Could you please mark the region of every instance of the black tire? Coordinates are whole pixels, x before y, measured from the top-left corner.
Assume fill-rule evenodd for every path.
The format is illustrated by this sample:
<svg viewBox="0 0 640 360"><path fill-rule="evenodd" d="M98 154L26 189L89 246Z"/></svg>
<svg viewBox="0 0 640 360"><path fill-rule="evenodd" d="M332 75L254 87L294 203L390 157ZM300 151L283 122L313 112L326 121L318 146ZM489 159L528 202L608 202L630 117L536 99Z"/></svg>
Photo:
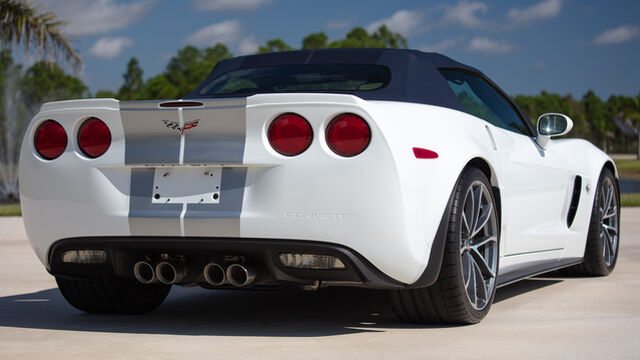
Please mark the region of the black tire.
<svg viewBox="0 0 640 360"><path fill-rule="evenodd" d="M158 285L146 285L134 282L124 278L109 277L90 279L76 279L56 277L56 281L62 294L69 304L78 309L89 313L110 314L141 314L153 311L164 301L170 290L171 286L162 284Z"/></svg>
<svg viewBox="0 0 640 360"><path fill-rule="evenodd" d="M607 276L614 270L617 260L619 248L620 205L619 185L614 175L608 168L604 168L601 173L595 191L595 195L591 213L590 223L586 242L585 251L582 263L561 270L561 274L576 276ZM613 220L611 218L603 219L605 215L603 205L606 207L607 199L607 189L610 185L613 192L611 199L612 208L615 212L615 216ZM614 249L605 255L608 249L611 249L612 242L604 243L608 240L605 230L610 237L615 231ZM611 225L614 229L604 230L603 225ZM615 224L610 223L615 219Z"/></svg>
<svg viewBox="0 0 640 360"><path fill-rule="evenodd" d="M475 168L468 168L461 175L454 190L442 264L438 279L433 285L423 288L396 290L390 291L390 298L392 307L395 313L400 319L411 322L420 323L472 324L481 321L489 311L495 294L498 263L499 233L499 225L496 204L490 183L485 175L479 170ZM468 208L465 207L469 189L479 185L478 181L482 183L488 191L483 193L486 201L491 203L491 209L485 212L494 218L488 220L478 234L487 237L494 231L494 239L483 248L473 253L490 252L493 256L490 261L493 269L493 280L485 280L484 275L480 274L485 285L490 283L490 290L485 286L483 306L478 306L478 295L476 291L476 303L472 303L471 297L467 292L467 287L464 273L468 273L468 278L471 279L471 271L463 270L463 262L471 264L464 257L465 248L472 245L475 238L472 234L470 241L463 240L463 212L468 213ZM486 209L483 208L482 212L478 212L476 219L481 219ZM492 227L490 231L485 227L491 222ZM467 255L475 259L469 249ZM472 265L468 265L467 269L476 269ZM473 226L474 230L480 228ZM474 283L476 278L474 272Z"/></svg>

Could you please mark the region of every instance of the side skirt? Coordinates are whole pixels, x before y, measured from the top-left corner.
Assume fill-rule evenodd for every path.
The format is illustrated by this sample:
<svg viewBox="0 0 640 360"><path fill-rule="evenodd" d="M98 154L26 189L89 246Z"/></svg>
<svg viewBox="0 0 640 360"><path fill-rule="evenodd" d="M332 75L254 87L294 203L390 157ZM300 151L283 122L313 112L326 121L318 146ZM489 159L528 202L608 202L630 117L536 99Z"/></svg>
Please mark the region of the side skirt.
<svg viewBox="0 0 640 360"><path fill-rule="evenodd" d="M563 260L548 262L543 262L524 269L503 275L498 275L497 287L500 287L508 285L518 281L533 277L567 267L582 263L582 259L577 259L573 258Z"/></svg>

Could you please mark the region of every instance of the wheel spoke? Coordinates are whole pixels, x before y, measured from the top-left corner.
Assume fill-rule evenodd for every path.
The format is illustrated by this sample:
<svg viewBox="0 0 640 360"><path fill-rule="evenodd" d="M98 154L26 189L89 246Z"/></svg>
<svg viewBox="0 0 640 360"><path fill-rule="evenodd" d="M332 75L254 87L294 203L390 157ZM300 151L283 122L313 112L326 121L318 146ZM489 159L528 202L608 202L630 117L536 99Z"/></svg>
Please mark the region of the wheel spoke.
<svg viewBox="0 0 640 360"><path fill-rule="evenodd" d="M609 185L611 184L606 183L607 187L605 191L606 191L606 204L604 208L605 209L604 214L608 213L611 206L612 197L613 193L613 186Z"/></svg>
<svg viewBox="0 0 640 360"><path fill-rule="evenodd" d="M479 248L493 242L497 242L497 237L494 235L487 235L478 240L476 244L472 244L471 247L477 250Z"/></svg>
<svg viewBox="0 0 640 360"><path fill-rule="evenodd" d="M470 234L471 232L470 226L468 221L467 218L466 213L464 210L462 213L462 220L465 230L465 234Z"/></svg>
<svg viewBox="0 0 640 360"><path fill-rule="evenodd" d="M495 277L495 274L491 267L487 262L487 261L480 253L477 248L472 248L472 250L470 253L473 258L474 262L481 272L484 275L492 278Z"/></svg>
<svg viewBox="0 0 640 360"><path fill-rule="evenodd" d="M465 287L466 290L468 288L471 276L471 265L470 256L467 252L466 256L462 257L463 276Z"/></svg>
<svg viewBox="0 0 640 360"><path fill-rule="evenodd" d="M605 231L605 236L603 240L603 256L605 260L605 262L609 263L611 261L611 257L612 251L610 242L609 237Z"/></svg>
<svg viewBox="0 0 640 360"><path fill-rule="evenodd" d="M607 250L610 256L612 259L615 253L615 238L609 232L605 230L604 232L605 236L605 241L607 246Z"/></svg>
<svg viewBox="0 0 640 360"><path fill-rule="evenodd" d="M493 204L489 203L483 206L482 207L479 216L478 222L477 222L471 237L475 236L480 230L482 230L489 220L492 213L492 205Z"/></svg>
<svg viewBox="0 0 640 360"><path fill-rule="evenodd" d="M474 270L473 267L473 260L471 260L470 265L470 279L469 283L467 287L467 293L472 304L474 304L477 308L477 285L476 281L477 281L475 268Z"/></svg>
<svg viewBox="0 0 640 360"><path fill-rule="evenodd" d="M617 228L613 226L602 223L603 230L609 235L614 234L612 235L617 235Z"/></svg>
<svg viewBox="0 0 640 360"><path fill-rule="evenodd" d="M617 210L616 206L614 206L610 208L610 211L609 211L603 216L603 220L606 219L610 218L616 215L617 215Z"/></svg>
<svg viewBox="0 0 640 360"><path fill-rule="evenodd" d="M472 189L469 189L465 197L465 201L462 210L463 225L464 223L467 236L471 234L473 227L473 216L475 211L474 208L474 195Z"/></svg>
<svg viewBox="0 0 640 360"><path fill-rule="evenodd" d="M488 297L487 294L487 288L486 283L483 276L482 275L481 270L476 263L475 269L476 277L478 283L476 296L477 300L481 300L486 301Z"/></svg>
<svg viewBox="0 0 640 360"><path fill-rule="evenodd" d="M474 199L473 197L474 204L473 202L474 208L472 228L474 233L476 232L480 218L481 211L482 205L481 207L482 197L482 186L478 185L473 190ZM474 234L469 237L473 237Z"/></svg>

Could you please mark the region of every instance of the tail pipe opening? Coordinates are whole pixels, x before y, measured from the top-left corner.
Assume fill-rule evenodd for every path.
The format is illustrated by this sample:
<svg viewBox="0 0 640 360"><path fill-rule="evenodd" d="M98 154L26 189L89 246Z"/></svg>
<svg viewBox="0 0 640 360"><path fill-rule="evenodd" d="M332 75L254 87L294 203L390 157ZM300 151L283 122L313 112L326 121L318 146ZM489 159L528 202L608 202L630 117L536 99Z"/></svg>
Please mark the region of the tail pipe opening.
<svg viewBox="0 0 640 360"><path fill-rule="evenodd" d="M254 268L249 265L245 264L232 264L227 268L226 273L227 278L229 282L233 285L237 287L245 287L253 284L256 280L256 272Z"/></svg>
<svg viewBox="0 0 640 360"><path fill-rule="evenodd" d="M203 274L206 282L211 285L215 286L219 286L224 284L227 280L226 272L219 264L215 263L209 263L204 267Z"/></svg>
<svg viewBox="0 0 640 360"><path fill-rule="evenodd" d="M157 264L155 269L156 275L159 281L165 284L173 284L181 282L187 274L187 269L185 265L177 262L172 262L164 261Z"/></svg>
<svg viewBox="0 0 640 360"><path fill-rule="evenodd" d="M149 263L145 261L138 261L134 266L133 272L136 279L140 282L144 284L150 284L158 282L158 278L155 271L154 267Z"/></svg>

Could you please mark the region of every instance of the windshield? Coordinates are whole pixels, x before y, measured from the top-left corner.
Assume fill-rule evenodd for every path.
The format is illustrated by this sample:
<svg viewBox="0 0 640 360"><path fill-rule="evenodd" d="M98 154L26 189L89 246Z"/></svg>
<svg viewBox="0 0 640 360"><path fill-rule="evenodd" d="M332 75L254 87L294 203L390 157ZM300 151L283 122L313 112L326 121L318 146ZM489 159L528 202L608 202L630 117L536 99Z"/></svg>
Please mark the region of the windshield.
<svg viewBox="0 0 640 360"><path fill-rule="evenodd" d="M290 92L345 92L378 90L386 86L391 78L391 72L386 66L378 65L339 64L303 64L281 66L263 67L231 71L217 78L213 79L200 90L200 95L243 95L259 93Z"/></svg>

